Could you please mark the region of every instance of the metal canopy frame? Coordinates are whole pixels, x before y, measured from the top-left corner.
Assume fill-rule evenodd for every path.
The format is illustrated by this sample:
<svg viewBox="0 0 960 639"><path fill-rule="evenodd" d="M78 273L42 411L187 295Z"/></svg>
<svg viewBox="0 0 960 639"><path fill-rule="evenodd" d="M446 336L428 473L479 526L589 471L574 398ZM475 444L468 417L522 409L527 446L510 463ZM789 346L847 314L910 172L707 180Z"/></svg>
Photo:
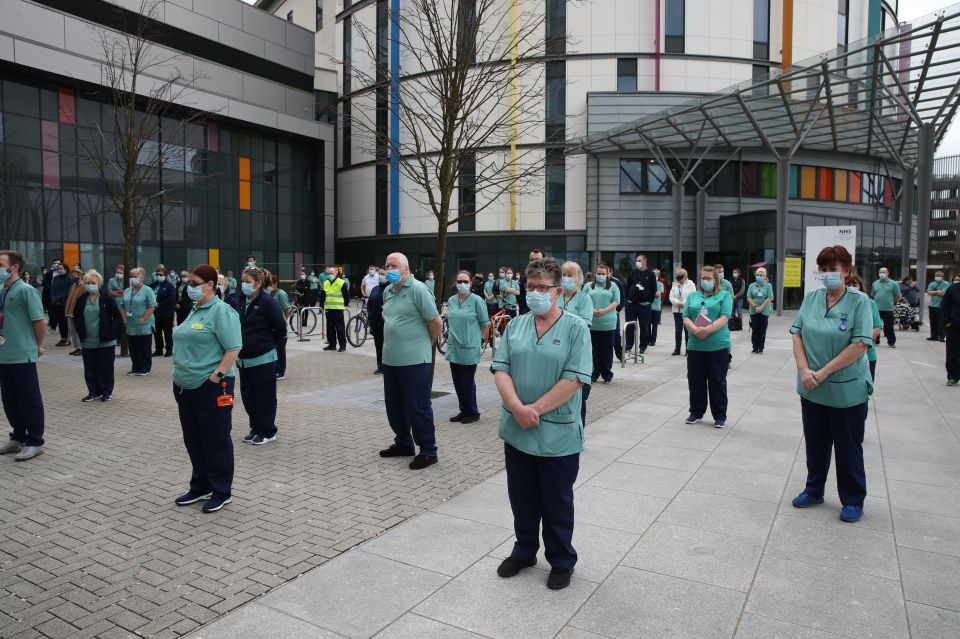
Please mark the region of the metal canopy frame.
<svg viewBox="0 0 960 639"><path fill-rule="evenodd" d="M933 154L955 117L960 101L960 3L861 41L772 72L767 79L744 82L714 94L689 101L623 125L573 142L567 153L592 155L646 149L665 169L679 197L674 197L674 264L679 264L683 188L708 151L723 152L762 149L772 154L777 163L777 310L782 313L787 204L790 161L800 150L838 152L870 157L888 166L894 162L911 182L903 187L903 199L912 201L912 177L916 175L918 234L917 278L926 281ZM687 159L681 175L675 176L666 156L671 155L678 165L683 154ZM697 198L698 231L706 203ZM911 224L912 211L903 210L904 225ZM702 262L702 243L698 234L698 268ZM706 187L695 184L701 193Z"/></svg>

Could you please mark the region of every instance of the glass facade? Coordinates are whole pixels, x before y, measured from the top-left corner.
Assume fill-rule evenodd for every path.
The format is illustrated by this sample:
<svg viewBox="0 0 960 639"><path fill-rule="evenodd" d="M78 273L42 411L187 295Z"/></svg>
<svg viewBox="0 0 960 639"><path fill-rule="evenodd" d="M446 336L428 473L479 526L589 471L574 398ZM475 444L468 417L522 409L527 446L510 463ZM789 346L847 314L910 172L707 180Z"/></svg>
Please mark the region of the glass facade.
<svg viewBox="0 0 960 639"><path fill-rule="evenodd" d="M617 92L633 92L637 91L637 84L638 62L636 58L622 58L617 60Z"/></svg>
<svg viewBox="0 0 960 639"><path fill-rule="evenodd" d="M753 57L756 59L767 60L770 56L770 0L754 0L753 29Z"/></svg>
<svg viewBox="0 0 960 639"><path fill-rule="evenodd" d="M664 51L667 53L684 53L685 49L685 0L664 0L666 16L665 19L665 34Z"/></svg>
<svg viewBox="0 0 960 639"><path fill-rule="evenodd" d="M156 122L154 138L147 140L136 164L148 176L147 193L158 193L158 211L138 229L138 263L150 269L160 262L181 269L205 262L236 270L249 252L256 254L260 263L288 278L293 277L296 255L310 263L316 247L321 246L322 192L322 144L219 120L195 122L166 119ZM105 272L123 259L123 239L120 218L90 158L110 153L115 143L113 111L93 96L26 78L6 76L0 84L0 244L24 250L31 271L57 257Z"/></svg>

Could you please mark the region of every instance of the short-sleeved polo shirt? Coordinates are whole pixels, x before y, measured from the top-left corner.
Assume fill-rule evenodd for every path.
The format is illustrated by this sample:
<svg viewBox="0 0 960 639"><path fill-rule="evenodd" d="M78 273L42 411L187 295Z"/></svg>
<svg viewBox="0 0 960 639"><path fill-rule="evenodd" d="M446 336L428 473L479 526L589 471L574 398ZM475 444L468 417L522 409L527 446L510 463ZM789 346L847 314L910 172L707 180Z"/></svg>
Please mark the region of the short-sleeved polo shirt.
<svg viewBox="0 0 960 639"><path fill-rule="evenodd" d="M174 333L173 380L176 385L186 389L199 388L216 369L226 352L240 351L242 347L242 335L239 314L230 306L215 296L203 306L195 306L184 322L175 327ZM235 376L235 368L225 372L227 376Z"/></svg>
<svg viewBox="0 0 960 639"><path fill-rule="evenodd" d="M45 319L40 295L35 288L18 279L8 287L0 287L0 303L4 318L2 332L5 342L0 348L0 364L14 364L33 363L38 360L38 348L34 326L34 322Z"/></svg>
<svg viewBox="0 0 960 639"><path fill-rule="evenodd" d="M620 294L619 287L611 281L608 289L605 284L599 286L595 283L591 282L585 286L584 290L590 297L595 310L603 309L614 303L619 305L620 299ZM615 330L616 326L617 315L616 308L608 313L593 318L591 330L596 331L608 331Z"/></svg>
<svg viewBox="0 0 960 639"><path fill-rule="evenodd" d="M123 278L112 277L108 281L108 288L111 293L124 290L123 283ZM122 296L112 297L118 307L122 307L123 299L122 301Z"/></svg>
<svg viewBox="0 0 960 639"><path fill-rule="evenodd" d="M275 293L274 299L284 311L290 307L289 297L285 290L281 289L277 289Z"/></svg>
<svg viewBox="0 0 960 639"><path fill-rule="evenodd" d="M458 293L450 297L447 303L448 336L445 356L448 362L463 365L475 365L479 363L482 337L482 328L490 324L485 302L479 296L470 293L461 305Z"/></svg>
<svg viewBox="0 0 960 639"><path fill-rule="evenodd" d="M820 369L852 343L872 344L873 312L867 297L858 291L847 289L839 301L827 310L827 289L823 288L807 293L790 330L792 334L801 336L809 368L815 371ZM805 389L801 383L799 370L797 377L797 393L806 399L830 407L845 408L865 403L872 392L872 383L870 379L867 353L845 368L834 373L812 390Z"/></svg>
<svg viewBox="0 0 960 639"><path fill-rule="evenodd" d="M516 295L505 293L506 289L519 289L519 282L515 279L508 280L502 277L499 281L500 300L499 305L501 309L506 308L510 310L517 308L517 300Z"/></svg>
<svg viewBox="0 0 960 639"><path fill-rule="evenodd" d="M156 308L157 304L155 291L148 286L142 285L138 291L134 292L133 287L126 288L122 296L122 300L127 334L133 336L140 336L152 334L155 321L154 313L143 323L139 321L150 307Z"/></svg>
<svg viewBox="0 0 960 639"><path fill-rule="evenodd" d="M733 298L734 290L731 282L724 278L720 278L720 287L722 291L727 291Z"/></svg>
<svg viewBox="0 0 960 639"><path fill-rule="evenodd" d="M722 316L730 317L732 313L732 296L724 290L712 295L705 295L700 289L689 294L684 307L683 316L696 323L697 318L703 310L710 321L715 321ZM731 342L729 326L725 325L703 339L698 338L691 332L688 336L687 349L695 351L716 351L730 348Z"/></svg>
<svg viewBox="0 0 960 639"><path fill-rule="evenodd" d="M663 299L663 295L665 291L664 283L657 280L657 294L651 304L651 311L662 311Z"/></svg>
<svg viewBox="0 0 960 639"><path fill-rule="evenodd" d="M110 340L106 342L101 342L100 337L100 306L98 300L91 301L88 297L83 309L83 320L85 329L86 337L81 343L81 348L90 349L114 347L118 344L116 340Z"/></svg>
<svg viewBox="0 0 960 639"><path fill-rule="evenodd" d="M397 291L393 285L385 287L383 294L384 341L382 359L383 364L390 366L408 366L432 362L432 344L427 323L439 317L433 296L423 283L408 275Z"/></svg>
<svg viewBox="0 0 960 639"><path fill-rule="evenodd" d="M871 288L871 295L876 302L880 311L893 311L894 307L894 300L901 295L899 284L891 279L883 280L879 279L874 282Z"/></svg>
<svg viewBox="0 0 960 639"><path fill-rule="evenodd" d="M491 367L492 372L503 372L510 375L519 399L525 405L533 403L549 391L559 380L578 380L583 384L589 384L592 367L592 352L589 329L581 320L570 313L564 312L551 328L538 337L534 313L527 313L509 322ZM578 391L566 402L554 410L541 416L539 425L529 429L522 429L506 406L502 406L499 427L499 436L507 443L527 454L549 457L571 455L583 450L583 425L581 419L582 392Z"/></svg>
<svg viewBox="0 0 960 639"><path fill-rule="evenodd" d="M950 284L945 281L938 282L934 281L930 283L927 289L928 292L945 291L949 288ZM940 308L943 298L942 296L941 296L930 295L929 308Z"/></svg>
<svg viewBox="0 0 960 639"><path fill-rule="evenodd" d="M592 299L588 294L581 290L576 292L568 302L563 294L558 298L557 303L560 308L582 319L586 322L588 328L591 328L594 320L593 314L594 308Z"/></svg>
<svg viewBox="0 0 960 639"><path fill-rule="evenodd" d="M310 275L308 278L309 286L310 290L318 290L320 281L318 277L314 275Z"/></svg>
<svg viewBox="0 0 960 639"><path fill-rule="evenodd" d="M757 307L761 306L768 298L773 299L773 290L771 284L765 281L761 284L757 282L752 282L748 288L747 293L747 297L752 300ZM766 316L770 316L772 303L766 306L760 313ZM757 308L751 306L748 314L753 315L758 313Z"/></svg>

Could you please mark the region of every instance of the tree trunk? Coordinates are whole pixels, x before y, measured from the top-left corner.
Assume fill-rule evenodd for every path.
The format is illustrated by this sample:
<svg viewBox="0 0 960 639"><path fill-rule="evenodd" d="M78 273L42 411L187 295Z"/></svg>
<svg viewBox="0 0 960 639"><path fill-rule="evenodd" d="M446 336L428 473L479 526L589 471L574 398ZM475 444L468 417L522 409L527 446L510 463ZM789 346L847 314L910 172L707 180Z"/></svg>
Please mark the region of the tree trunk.
<svg viewBox="0 0 960 639"><path fill-rule="evenodd" d="M128 201L124 203L124 210L120 211L123 231L123 239L124 243L123 250L124 278L122 285L124 288L129 281L130 273L131 269L137 266L135 262L136 234L133 219L132 203ZM126 329L121 332L121 357L129 357L129 346L127 338ZM125 312L122 319L124 323L126 318Z"/></svg>
<svg viewBox="0 0 960 639"><path fill-rule="evenodd" d="M438 219L438 228L435 253L434 274L434 290L435 302L438 312L442 312L445 290L445 258L447 247L449 212L449 197L441 196L441 209ZM435 370L437 349L434 341L433 348L431 370L431 389Z"/></svg>

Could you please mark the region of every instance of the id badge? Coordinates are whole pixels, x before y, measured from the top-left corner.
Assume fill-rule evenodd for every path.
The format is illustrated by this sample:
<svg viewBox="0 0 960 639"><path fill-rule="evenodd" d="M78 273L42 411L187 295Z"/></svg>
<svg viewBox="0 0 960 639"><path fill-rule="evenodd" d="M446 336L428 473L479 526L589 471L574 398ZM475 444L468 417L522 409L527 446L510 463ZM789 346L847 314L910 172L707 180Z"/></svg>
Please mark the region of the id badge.
<svg viewBox="0 0 960 639"><path fill-rule="evenodd" d="M2 335L0 335L0 347L3 347L5 344L5 337Z"/></svg>
<svg viewBox="0 0 960 639"><path fill-rule="evenodd" d="M226 387L227 389L227 384L225 381L221 382L222 394L217 397L217 407L228 407L233 405L233 395L227 394Z"/></svg>
<svg viewBox="0 0 960 639"><path fill-rule="evenodd" d="M133 316L133 312L129 310L126 313L127 317L131 317Z"/></svg>
<svg viewBox="0 0 960 639"><path fill-rule="evenodd" d="M839 329L841 332L845 332L847 328L848 318L848 314L841 314L840 319L840 324Z"/></svg>

